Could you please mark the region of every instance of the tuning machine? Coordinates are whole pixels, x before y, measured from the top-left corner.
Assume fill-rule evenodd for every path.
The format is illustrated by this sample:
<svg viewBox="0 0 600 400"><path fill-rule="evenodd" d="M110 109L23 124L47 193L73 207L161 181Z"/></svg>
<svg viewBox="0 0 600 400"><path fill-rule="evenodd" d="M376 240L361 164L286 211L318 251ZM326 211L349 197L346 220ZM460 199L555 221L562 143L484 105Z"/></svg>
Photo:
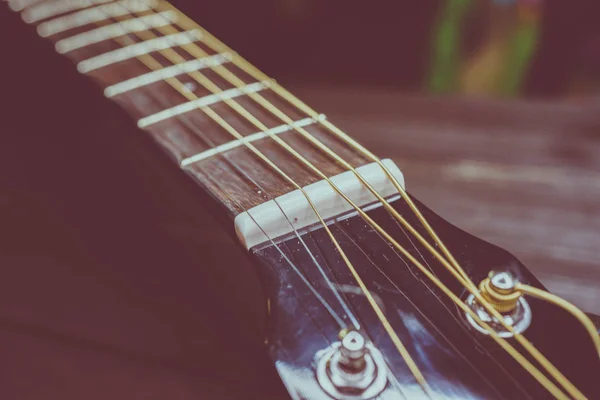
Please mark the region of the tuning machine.
<svg viewBox="0 0 600 400"><path fill-rule="evenodd" d="M515 333L520 333L526 330L531 323L532 316L532 312L530 307L522 292L517 289L518 281L512 274L506 271L496 272L492 271L487 278L482 281L479 286L479 293L493 308L501 314L504 320L504 324L489 313L479 302L474 294L470 294L465 302L479 318L479 319L487 324L502 338L508 338L514 336ZM482 333L489 334L489 331L483 327L467 312L466 317L469 324ZM512 330L507 329L505 325L511 326Z"/></svg>
<svg viewBox="0 0 600 400"><path fill-rule="evenodd" d="M326 393L336 399L351 400L362 400L374 398L384 390L387 384L387 366L380 351L367 341L362 334L357 331L351 331L342 333L341 340L316 353L316 374L319 384Z"/></svg>

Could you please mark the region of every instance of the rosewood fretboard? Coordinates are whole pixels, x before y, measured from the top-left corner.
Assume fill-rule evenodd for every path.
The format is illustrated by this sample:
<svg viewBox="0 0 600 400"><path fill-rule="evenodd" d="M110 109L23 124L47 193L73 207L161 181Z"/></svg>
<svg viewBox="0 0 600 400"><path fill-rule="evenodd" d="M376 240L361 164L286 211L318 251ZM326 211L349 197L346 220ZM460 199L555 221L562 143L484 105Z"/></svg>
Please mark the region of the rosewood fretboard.
<svg viewBox="0 0 600 400"><path fill-rule="evenodd" d="M243 136L301 187L321 179L268 136L277 135L306 158L328 176L339 174L346 169L302 137L289 122L307 131L355 167L371 162L333 134L325 116L317 114L165 1L143 0L127 0L112 2L105 0L82 0L78 2L24 0L10 3L12 7L22 12L23 19L37 26L38 33L54 42L57 50L76 62L79 72L91 77L101 85L106 96L120 105L136 120L144 133L151 135L172 158L234 215L292 190L294 186L248 148L235 134ZM250 93L258 94L281 112L278 116L253 99Z"/></svg>

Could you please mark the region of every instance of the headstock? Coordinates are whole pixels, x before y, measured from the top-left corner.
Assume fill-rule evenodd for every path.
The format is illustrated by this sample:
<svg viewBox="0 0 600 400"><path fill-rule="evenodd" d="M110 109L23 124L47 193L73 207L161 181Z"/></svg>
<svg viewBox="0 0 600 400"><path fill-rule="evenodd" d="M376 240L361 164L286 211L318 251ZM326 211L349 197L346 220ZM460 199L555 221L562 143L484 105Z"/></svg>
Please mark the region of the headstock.
<svg viewBox="0 0 600 400"><path fill-rule="evenodd" d="M557 393L547 389L495 340L471 322L464 312L418 268L358 215L346 215L328 226L385 317L380 318L324 229L318 226L313 230L253 249L253 256L264 279L270 321L267 340L270 353L282 378L293 398L303 399L426 398L555 398ZM531 320L523 325L523 336L576 388L571 393L554 381L555 386L570 398L572 394L595 398L600 396L600 388L595 381L600 375L600 359L589 334L573 315L553 304L523 295L521 299L530 310ZM473 282L478 285L492 271L506 272L523 284L541 288L540 282L510 253L459 230L416 201L416 205ZM382 207L369 210L367 214L431 272L462 302L467 302L470 293L440 262ZM377 372L361 379L369 391L352 382L352 376L344 381L344 370L352 371L352 354L369 353ZM418 232L427 238L427 231L402 199L390 203ZM424 379L426 389L414 373L385 328L386 323L395 332ZM551 380L550 376L511 334L505 334L508 343ZM508 282L497 274L495 283L500 287ZM341 338L349 330L352 336Z"/></svg>

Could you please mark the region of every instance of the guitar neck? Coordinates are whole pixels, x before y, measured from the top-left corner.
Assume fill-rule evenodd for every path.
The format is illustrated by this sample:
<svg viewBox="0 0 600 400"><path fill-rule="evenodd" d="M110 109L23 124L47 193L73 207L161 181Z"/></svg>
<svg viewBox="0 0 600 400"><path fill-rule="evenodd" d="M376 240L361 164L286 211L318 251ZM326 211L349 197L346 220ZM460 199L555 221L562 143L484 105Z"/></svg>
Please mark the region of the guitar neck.
<svg viewBox="0 0 600 400"><path fill-rule="evenodd" d="M328 148L354 168L373 162L365 153L348 144L349 139L322 115L314 111L170 4L159 0L124 0L113 2L106 0L59 1L15 0L9 3L12 9L21 12L24 20L37 26L38 34L53 41L57 51L73 60L79 72L89 76L100 84L106 97L116 102L138 121L138 126L153 138L176 163L227 209L232 217L247 210L322 179L342 173L348 167L326 155ZM310 162L319 172L307 167L306 161ZM299 160L298 153L306 160Z"/></svg>

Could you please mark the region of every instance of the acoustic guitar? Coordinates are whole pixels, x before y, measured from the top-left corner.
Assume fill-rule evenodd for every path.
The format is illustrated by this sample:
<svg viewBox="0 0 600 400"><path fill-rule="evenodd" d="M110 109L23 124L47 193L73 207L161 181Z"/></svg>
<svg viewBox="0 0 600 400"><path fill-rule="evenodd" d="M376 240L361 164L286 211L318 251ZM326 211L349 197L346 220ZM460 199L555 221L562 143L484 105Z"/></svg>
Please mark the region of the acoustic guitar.
<svg viewBox="0 0 600 400"><path fill-rule="evenodd" d="M56 52L72 60L77 71L99 84L106 99L119 105L135 120L140 131L153 139L169 158L201 188L206 206L218 217L251 259L265 292L268 323L265 347L291 399L591 399L600 398L600 338L594 318L547 290L516 257L451 225L408 193L403 172L389 159L382 160L329 121L167 2L160 0L9 0L6 5L54 45Z"/></svg>

